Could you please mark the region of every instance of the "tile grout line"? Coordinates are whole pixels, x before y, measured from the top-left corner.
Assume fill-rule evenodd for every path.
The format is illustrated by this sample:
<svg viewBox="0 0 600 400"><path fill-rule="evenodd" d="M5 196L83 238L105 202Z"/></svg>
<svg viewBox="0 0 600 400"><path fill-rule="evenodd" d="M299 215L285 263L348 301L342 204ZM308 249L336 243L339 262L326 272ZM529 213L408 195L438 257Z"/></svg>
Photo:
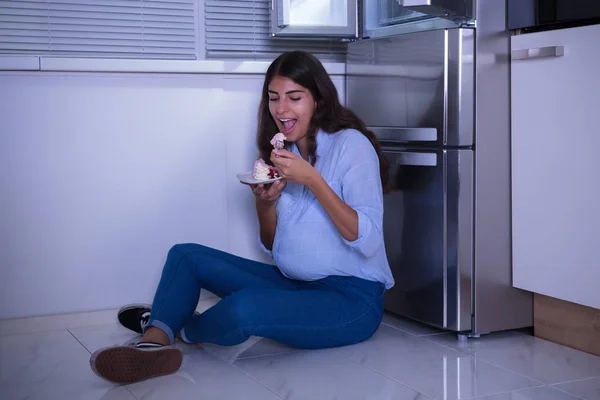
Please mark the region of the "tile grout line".
<svg viewBox="0 0 600 400"><path fill-rule="evenodd" d="M551 385L551 383L544 382L537 379L533 378L511 369L497 364L483 357L478 357L475 355L464 353L478 360L483 361L487 363L496 367L515 374L535 382L541 383L542 385L547 386Z"/></svg>
<svg viewBox="0 0 600 400"><path fill-rule="evenodd" d="M388 376L377 370L367 365L363 364L344 354L340 350L335 349L336 353L360 366L369 370L385 378L393 381L403 386L415 391L417 393L424 396L429 399L435 400L435 398L431 397L420 391L405 383Z"/></svg>
<svg viewBox="0 0 600 400"><path fill-rule="evenodd" d="M395 326L385 322L381 322L381 324L404 333L408 334L412 336L417 337L433 336L438 335L446 334L449 332L441 332L425 334L417 334L401 328Z"/></svg>
<svg viewBox="0 0 600 400"><path fill-rule="evenodd" d="M72 337L91 355L92 353L73 333L70 329L67 329L67 330ZM130 390L129 385L118 385L114 387L121 386L123 386L131 395L134 399L139 400L137 396Z"/></svg>
<svg viewBox="0 0 600 400"><path fill-rule="evenodd" d="M429 334L417 335L417 337L427 337L440 336L448 334L453 332L440 332L438 333L433 333Z"/></svg>
<svg viewBox="0 0 600 400"><path fill-rule="evenodd" d="M496 395L509 393L545 387L551 387L550 384L545 383L518 373L514 371L505 368L494 364L485 359L477 358L470 354L464 353L455 349L442 345L440 345L454 351L462 354L471 358L481 361L497 367L504 370L515 374L527 379L535 383L539 383L539 385L530 387L487 394L481 397L469 397L464 399L469 400L477 400L481 398L483 400L487 397L496 396ZM373 371L384 377L392 380L403 385L429 398L429 396L410 386L405 383L388 376L369 366L362 364L340 352L340 356L341 355L368 369ZM575 396L577 399L581 399L579 397ZM433 343L438 344L432 341L430 341ZM571 395L571 393L565 392Z"/></svg>
<svg viewBox="0 0 600 400"><path fill-rule="evenodd" d="M132 391L129 387L129 385L123 385L128 392L132 395L134 399L139 400L141 399L137 397Z"/></svg>
<svg viewBox="0 0 600 400"><path fill-rule="evenodd" d="M279 357L291 354L290 352L284 353L268 354L256 356L241 358L232 361L228 361L220 359L218 360L229 364L242 373L261 385L268 389L279 397L286 399L284 397L253 377L253 376L241 369L235 365L235 361L242 360L249 360L258 358L267 357L277 356ZM367 369L386 379L388 379L404 387L406 387L414 391L419 395L425 396L428 399L435 400L433 398L408 385L393 378L387 376L378 371L371 368L356 361L351 358L346 356L338 350L334 349L334 353L358 365L359 367ZM306 353L311 350L300 350L292 353L299 353L303 352Z"/></svg>
<svg viewBox="0 0 600 400"><path fill-rule="evenodd" d="M418 336L412 335L412 336L426 341L437 346L442 347L460 355L466 356L473 359L489 364L503 370L522 377L539 385L528 387L530 388L516 389L521 390L550 386L551 384L543 382L507 368L496 364L482 357L477 357L471 353L465 352L441 343L438 343L428 338L430 336L436 336L437 334L432 335ZM362 364L340 352L341 355L361 365L378 373L383 376L402 384L420 393L419 391L411 387L406 384L384 374L366 365ZM510 391L496 393L496 394L509 393L512 391ZM402 332L407 333L399 329L396 329Z"/></svg>
<svg viewBox="0 0 600 400"><path fill-rule="evenodd" d="M254 378L241 369L234 365L234 361L223 360L215 353L206 348L200 344L200 350L205 352L214 358L214 361L223 363L232 367L236 370L248 377L253 381L257 383L271 392L281 399L286 399L280 395L276 392L270 388Z"/></svg>
<svg viewBox="0 0 600 400"><path fill-rule="evenodd" d="M506 367L497 364L484 357L478 356L474 354L457 349L451 347L442 343L438 343L426 337L422 338L430 342L446 348L451 349L460 353L461 354L474 358L474 359L483 361L491 365L501 369L515 374L530 380L534 382L537 382L541 384L546 386L551 385L551 383L547 383L523 374ZM522 345L517 345L513 347L518 347Z"/></svg>
<svg viewBox="0 0 600 400"><path fill-rule="evenodd" d="M579 381L589 379L600 378L600 376L595 376L583 378L567 381L561 383L545 382L539 380L528 376L516 371L498 364L494 362L483 356L479 356L469 353L464 352L457 350L464 354L467 354L479 360L481 360L499 368L516 374L531 380L542 383L547 386L557 385L559 384ZM519 345L509 346L511 348L528 347L522 344L517 344ZM432 339L431 342L435 343ZM552 341L547 343L553 343ZM441 344L439 345L446 346Z"/></svg>
<svg viewBox="0 0 600 400"><path fill-rule="evenodd" d="M251 360L266 357L275 356L279 356L288 354L306 352L311 351L309 350L298 350L296 351L284 352L258 355L246 357L239 357L235 359L230 361L228 360L222 360L232 363L239 360Z"/></svg>
<svg viewBox="0 0 600 400"><path fill-rule="evenodd" d="M548 385L548 387L549 387L560 392L570 395L579 400L586 400L586 398L581 397L562 389L555 387L552 385ZM573 381L571 382L575 382L577 381Z"/></svg>
<svg viewBox="0 0 600 400"><path fill-rule="evenodd" d="M427 341L428 342L444 348L447 349L457 352L460 354L472 356L470 353L462 351L462 350L452 347L443 343L439 343L429 338L430 337L436 335L427 335L429 336L425 336L419 337L422 339Z"/></svg>
<svg viewBox="0 0 600 400"><path fill-rule="evenodd" d="M600 376L591 376L593 377L589 377L572 380L556 383L547 384L550 385L559 385L571 383L579 382L583 381L596 379L600 379Z"/></svg>
<svg viewBox="0 0 600 400"><path fill-rule="evenodd" d="M528 390L538 389L546 387L550 387L548 385L544 384L541 385L524 388L516 389L505 391L503 391L487 394L480 396L463 398L466 400L484 400L487 398L500 395L507 394L515 393Z"/></svg>
<svg viewBox="0 0 600 400"><path fill-rule="evenodd" d="M437 336L437 334L433 334L431 335L417 336L417 338L428 342L435 345L435 346L439 346L445 349L450 350L456 353L463 355L467 355L471 356L471 354L467 353L464 352L460 350L447 345L442 343L439 343L433 340L429 339L429 338L433 336Z"/></svg>
<svg viewBox="0 0 600 400"><path fill-rule="evenodd" d="M234 365L234 363L230 363L220 360L225 363L228 364L241 373L248 377L253 381L257 383L265 388L274 394L278 397L282 399L286 399L284 397L266 385L259 381L249 374Z"/></svg>
<svg viewBox="0 0 600 400"><path fill-rule="evenodd" d="M90 354L91 355L92 353L71 331L72 330L68 329L67 330L72 337Z"/></svg>
<svg viewBox="0 0 600 400"><path fill-rule="evenodd" d="M461 353L473 358L484 362L501 369L515 374L525 378L534 382L540 383L540 386L546 386L550 385L550 384L528 376L519 372L513 370L509 368L499 365L484 357L479 357L475 354L473 354L457 350ZM436 342L430 341L434 343Z"/></svg>

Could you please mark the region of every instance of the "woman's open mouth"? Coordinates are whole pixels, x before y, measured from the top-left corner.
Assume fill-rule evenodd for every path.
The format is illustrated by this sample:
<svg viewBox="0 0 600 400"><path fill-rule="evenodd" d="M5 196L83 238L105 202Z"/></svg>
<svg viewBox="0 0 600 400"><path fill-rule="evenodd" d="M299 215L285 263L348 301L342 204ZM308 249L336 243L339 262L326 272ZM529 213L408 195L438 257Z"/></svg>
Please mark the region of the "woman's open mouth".
<svg viewBox="0 0 600 400"><path fill-rule="evenodd" d="M282 132L285 136L286 135L290 134L292 132L296 125L297 120L295 119L280 119L279 121L281 122L282 126Z"/></svg>

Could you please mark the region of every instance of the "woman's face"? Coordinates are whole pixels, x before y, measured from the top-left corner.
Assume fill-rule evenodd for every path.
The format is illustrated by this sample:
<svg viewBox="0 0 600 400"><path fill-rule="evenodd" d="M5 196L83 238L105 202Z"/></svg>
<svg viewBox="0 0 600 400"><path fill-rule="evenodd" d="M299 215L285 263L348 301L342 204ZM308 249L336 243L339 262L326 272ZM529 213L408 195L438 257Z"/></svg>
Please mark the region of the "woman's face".
<svg viewBox="0 0 600 400"><path fill-rule="evenodd" d="M290 142L297 142L302 140L307 134L316 104L314 99L309 90L286 77L275 76L268 85L269 107L270 112L279 130L286 136L286 140Z"/></svg>

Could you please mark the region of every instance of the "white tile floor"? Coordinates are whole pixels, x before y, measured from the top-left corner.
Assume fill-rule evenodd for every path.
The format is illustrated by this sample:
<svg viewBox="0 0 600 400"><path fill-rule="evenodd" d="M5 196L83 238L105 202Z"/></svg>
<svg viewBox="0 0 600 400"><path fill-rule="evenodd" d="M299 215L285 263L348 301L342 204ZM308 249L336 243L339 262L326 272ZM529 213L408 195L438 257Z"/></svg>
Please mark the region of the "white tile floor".
<svg viewBox="0 0 600 400"><path fill-rule="evenodd" d="M179 373L124 387L113 385L95 376L88 366L89 354L99 348L136 339L135 335L113 322L106 324L106 311L79 319L80 324L69 322L65 316L44 320L45 331L30 321L3 321L0 325L0 399L121 400L150 399L250 399L254 400L299 399L321 400L336 399L379 400L408 399L567 400L581 399L600 400L600 358L538 339L521 332L508 332L489 335L464 342L458 341L455 335L388 315L374 337L367 342L343 348L318 351L298 351L266 339L252 338L242 345L233 347L177 345L185 352L184 363ZM200 311L212 305L216 298L200 301ZM63 328L55 318L62 318Z"/></svg>

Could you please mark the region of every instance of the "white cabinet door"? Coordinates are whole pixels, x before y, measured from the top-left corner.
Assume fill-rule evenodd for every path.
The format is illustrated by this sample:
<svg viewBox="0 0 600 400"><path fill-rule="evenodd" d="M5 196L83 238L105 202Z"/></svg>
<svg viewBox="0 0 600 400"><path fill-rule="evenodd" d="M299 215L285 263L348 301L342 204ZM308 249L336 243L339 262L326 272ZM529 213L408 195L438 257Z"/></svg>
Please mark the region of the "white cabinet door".
<svg viewBox="0 0 600 400"><path fill-rule="evenodd" d="M600 309L600 189L600 25L590 26L513 36L511 44L512 179L513 225L513 282L515 287Z"/></svg>

